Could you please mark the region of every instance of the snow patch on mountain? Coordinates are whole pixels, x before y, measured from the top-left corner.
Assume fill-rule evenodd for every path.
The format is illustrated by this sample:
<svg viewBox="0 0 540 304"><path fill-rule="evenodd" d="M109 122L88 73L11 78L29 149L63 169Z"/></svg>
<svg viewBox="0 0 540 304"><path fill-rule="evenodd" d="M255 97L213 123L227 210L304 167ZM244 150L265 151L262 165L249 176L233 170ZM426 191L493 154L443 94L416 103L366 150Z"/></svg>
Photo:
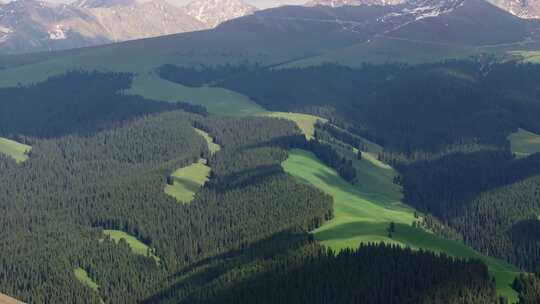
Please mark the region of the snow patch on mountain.
<svg viewBox="0 0 540 304"><path fill-rule="evenodd" d="M226 21L252 14L258 9L253 6L248 4L240 0L195 0L185 6L185 9L189 15L206 24L209 28L213 28Z"/></svg>
<svg viewBox="0 0 540 304"><path fill-rule="evenodd" d="M401 4L406 2L408 0L311 0L304 5L309 6L328 6L333 7L352 6L356 6L365 5L369 6L374 5L384 6L391 5L396 5Z"/></svg>
<svg viewBox="0 0 540 304"><path fill-rule="evenodd" d="M53 29L48 31L50 41L51 40L63 40L67 38L67 36L64 30L64 26L62 24L58 24Z"/></svg>

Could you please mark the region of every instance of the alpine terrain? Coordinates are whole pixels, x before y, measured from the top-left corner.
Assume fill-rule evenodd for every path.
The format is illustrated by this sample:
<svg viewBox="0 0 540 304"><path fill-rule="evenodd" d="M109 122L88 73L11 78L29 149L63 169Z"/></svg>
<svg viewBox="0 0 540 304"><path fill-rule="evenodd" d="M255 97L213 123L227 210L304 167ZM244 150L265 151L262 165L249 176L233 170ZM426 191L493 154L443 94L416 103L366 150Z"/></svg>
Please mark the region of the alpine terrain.
<svg viewBox="0 0 540 304"><path fill-rule="evenodd" d="M64 5L22 0L1 5L2 32L0 66L0 303L163 304L280 303L309 304L539 304L540 295L540 20L534 18L533 3L522 2L520 7L480 0L318 1L305 5L284 5L262 10L231 0L198 0L182 8L159 0L141 3L130 0L84 0Z"/></svg>
<svg viewBox="0 0 540 304"><path fill-rule="evenodd" d="M240 1L222 0L216 0L211 3L196 1L185 7L179 7L171 4L165 0L154 0L142 2L128 0L122 1L107 0L99 1L83 0L70 4L57 4L36 0L16 0L5 4L0 4L0 53L17 53L47 51L82 47L145 38L202 30L212 28L225 21L252 13L256 9Z"/></svg>

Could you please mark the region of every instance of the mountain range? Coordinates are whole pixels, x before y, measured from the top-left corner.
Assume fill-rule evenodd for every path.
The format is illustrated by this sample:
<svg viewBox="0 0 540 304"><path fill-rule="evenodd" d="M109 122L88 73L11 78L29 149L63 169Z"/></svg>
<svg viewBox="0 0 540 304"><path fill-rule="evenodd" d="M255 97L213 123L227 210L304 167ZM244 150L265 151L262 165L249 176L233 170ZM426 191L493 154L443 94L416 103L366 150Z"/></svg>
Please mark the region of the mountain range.
<svg viewBox="0 0 540 304"><path fill-rule="evenodd" d="M175 6L164 0L152 0L148 2L139 2L132 0L82 0L69 4L57 4L36 0L17 0L4 4L0 4L0 53L18 53L55 50L75 48L145 38L195 31L213 28L222 22L254 12L254 7L246 4L240 0L225 0L203 1L197 0L184 7Z"/></svg>
<svg viewBox="0 0 540 304"><path fill-rule="evenodd" d="M259 10L230 1L200 2L181 8L157 1L142 3L131 0L81 0L69 5L20 0L1 6L2 47L9 46L11 51L67 48L102 43L106 45L26 54L0 55L0 223L0 304L3 293L28 303L150 303L154 304L285 303L305 304L360 303L369 298L378 304L499 303L540 303L540 270L540 107L539 98L540 62L540 19L519 17L486 0L415 0L361 3L321 2ZM163 35L183 25L189 32ZM361 243L389 243L379 248Z"/></svg>
<svg viewBox="0 0 540 304"><path fill-rule="evenodd" d="M521 18L534 19L540 18L540 1L534 0L486 0L489 2ZM306 3L307 6L323 6L338 7L342 6L375 5L381 6L405 4L422 5L422 1L410 0L312 0Z"/></svg>
<svg viewBox="0 0 540 304"><path fill-rule="evenodd" d="M56 71L79 69L111 69L114 65L119 71L132 72L151 71L164 63L188 66L236 64L278 65L302 67L330 63L357 66L365 62L379 63L390 62L422 63L489 53L501 55L518 53L510 51L537 50L540 24L538 20L519 18L483 0L455 0L451 1L417 0L418 1L389 6L351 6L334 8L326 6L286 6L258 11L252 14L223 23L214 29L125 42L96 48L71 50L57 54L48 52L30 56L0 56L0 67L7 68L25 64L24 78L9 77L0 81L6 85L24 81L41 81ZM49 66L47 73L43 74L44 67ZM35 68L40 72L29 72ZM62 58L60 68L58 58ZM39 61L40 65L30 65Z"/></svg>
<svg viewBox="0 0 540 304"><path fill-rule="evenodd" d="M16 0L8 3L0 4L0 54L11 54L69 49L189 32L211 29L226 21L252 14L258 9L240 0L195 0L182 7L171 4L165 0L153 0L145 2L134 0L79 0L69 4L55 4L39 0ZM384 16L384 24L390 24L392 19L399 24L407 15L422 19L437 16L460 5L461 0L311 0L305 6L338 7L367 6L373 7L365 11L392 11ZM540 3L527 0L487 0L492 4L521 18L538 18L540 11ZM382 19L374 23L370 21L371 25L379 23Z"/></svg>

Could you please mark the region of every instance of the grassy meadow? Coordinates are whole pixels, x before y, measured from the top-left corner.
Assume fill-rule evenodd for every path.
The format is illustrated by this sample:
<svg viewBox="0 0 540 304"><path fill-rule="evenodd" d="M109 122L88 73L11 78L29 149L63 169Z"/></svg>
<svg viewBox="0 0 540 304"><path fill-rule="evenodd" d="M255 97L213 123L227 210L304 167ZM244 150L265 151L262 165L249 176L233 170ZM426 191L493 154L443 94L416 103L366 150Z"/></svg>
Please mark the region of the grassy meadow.
<svg viewBox="0 0 540 304"><path fill-rule="evenodd" d="M0 137L0 153L1 153L13 158L18 163L23 162L28 159L27 153L31 150L30 146L19 143L15 141Z"/></svg>
<svg viewBox="0 0 540 304"><path fill-rule="evenodd" d="M176 102L180 101L205 106L210 113L233 116L242 116L259 114L266 112L263 108L247 97L241 94L222 88L205 87L197 88L185 86L163 79L152 72L138 75L134 80L131 89L125 93L139 95L151 99L172 102Z"/></svg>
<svg viewBox="0 0 540 304"><path fill-rule="evenodd" d="M144 256L148 256L148 252L151 251L151 248L136 238L122 231L116 230L103 230L103 234L110 237L114 241L118 243L120 240L124 240L130 247L133 253ZM160 258L154 254L150 253L150 257L154 259L156 263L160 263Z"/></svg>
<svg viewBox="0 0 540 304"><path fill-rule="evenodd" d="M90 278L87 272L83 269L79 267L74 269L74 274L78 281L84 285L97 292L99 287L92 278Z"/></svg>
<svg viewBox="0 0 540 304"><path fill-rule="evenodd" d="M517 156L515 157L521 158L526 157L532 154L540 152L540 135L527 131L523 129L519 129L518 131L510 135L508 138L511 144L511 148L512 152Z"/></svg>
<svg viewBox="0 0 540 304"><path fill-rule="evenodd" d="M442 44L431 43L386 37L378 37L371 40L328 52L321 55L295 61L278 66L278 68L300 68L314 66L318 66L329 63L352 67L359 68L366 63L376 64L395 63L420 64L437 62L447 59L454 59L465 58L475 54L475 49L458 45L453 46Z"/></svg>
<svg viewBox="0 0 540 304"><path fill-rule="evenodd" d="M206 132L202 130L195 128L194 128L196 132L202 136L204 138L208 145L208 147L211 153L213 154L217 152L221 149L221 146L215 143L212 137Z"/></svg>
<svg viewBox="0 0 540 304"><path fill-rule="evenodd" d="M323 118L317 116L306 114L298 113L276 112L269 112L264 115L271 117L284 119L292 121L296 123L296 124L308 140L313 138L314 134L315 124L318 121L326 122L327 120Z"/></svg>
<svg viewBox="0 0 540 304"><path fill-rule="evenodd" d="M363 242L385 242L443 253L458 257L482 259L488 266L491 272L496 278L499 293L507 296L512 300L516 300L516 293L511 289L510 285L519 271L515 268L503 262L482 255L461 243L440 238L435 235L417 228L413 228L411 224L415 221L414 212L411 208L395 200L399 198L397 192L388 186L386 190L380 180L388 179L390 175L382 176L377 176L381 171L376 171L370 178L369 173L365 173L359 184L353 185L345 181L332 169L321 163L312 153L301 150L293 150L286 161L282 164L285 171L302 181L311 185L331 195L334 199L335 218L313 232L315 238L324 244L336 250L347 248L356 247ZM391 238L387 235L390 221L396 223L396 229ZM379 170L388 170L380 167Z"/></svg>
<svg viewBox="0 0 540 304"><path fill-rule="evenodd" d="M199 161L189 166L179 169L172 173L173 185L167 185L165 188L165 193L173 197L178 201L184 203L188 203L192 201L196 193L207 181L211 169L206 164L206 160L200 159Z"/></svg>

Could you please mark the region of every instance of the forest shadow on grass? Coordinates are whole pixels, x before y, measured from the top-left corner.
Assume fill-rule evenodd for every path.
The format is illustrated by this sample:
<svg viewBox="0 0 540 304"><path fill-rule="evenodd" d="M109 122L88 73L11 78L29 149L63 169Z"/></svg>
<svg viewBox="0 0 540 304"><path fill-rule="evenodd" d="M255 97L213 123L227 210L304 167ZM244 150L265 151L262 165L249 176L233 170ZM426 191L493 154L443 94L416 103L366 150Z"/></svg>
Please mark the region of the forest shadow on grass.
<svg viewBox="0 0 540 304"><path fill-rule="evenodd" d="M180 184L184 187L189 191L195 193L197 193L201 187L201 185L194 181L186 178L179 178L175 177L174 180L174 182Z"/></svg>
<svg viewBox="0 0 540 304"><path fill-rule="evenodd" d="M379 207L392 211L408 211L413 212L412 208L406 205L402 204L389 203L386 201L373 199L373 196L368 195L360 190L355 188L355 186L349 183L344 180L336 173L332 174L325 172L319 172L314 174L315 176L323 182L331 189L337 189L347 195L356 197L358 201L362 200L366 203L372 204Z"/></svg>
<svg viewBox="0 0 540 304"><path fill-rule="evenodd" d="M353 222L350 222L337 225L329 229L317 232L316 237L317 240L322 242L327 241L343 239L348 239L360 236L375 236L379 237L384 236L384 230L388 227L388 223L373 223L361 221L357 221Z"/></svg>
<svg viewBox="0 0 540 304"><path fill-rule="evenodd" d="M185 301L185 297L195 293L209 283L230 271L241 268L255 261L270 259L279 255L286 255L289 251L297 249L307 244L314 242L313 236L303 231L286 230L277 233L248 245L243 245L236 249L201 260L186 267L167 278L167 283L168 287L140 302L146 304L153 304L171 301L182 302L180 291L187 292L183 294ZM253 279L250 277L238 281L247 280Z"/></svg>
<svg viewBox="0 0 540 304"><path fill-rule="evenodd" d="M251 185L260 183L267 179L271 177L276 176L283 174L283 171L279 165L267 165L263 166L259 166L236 172L227 175L216 177L221 181L213 184L215 190L221 193L227 192L231 191L235 189L241 189Z"/></svg>

